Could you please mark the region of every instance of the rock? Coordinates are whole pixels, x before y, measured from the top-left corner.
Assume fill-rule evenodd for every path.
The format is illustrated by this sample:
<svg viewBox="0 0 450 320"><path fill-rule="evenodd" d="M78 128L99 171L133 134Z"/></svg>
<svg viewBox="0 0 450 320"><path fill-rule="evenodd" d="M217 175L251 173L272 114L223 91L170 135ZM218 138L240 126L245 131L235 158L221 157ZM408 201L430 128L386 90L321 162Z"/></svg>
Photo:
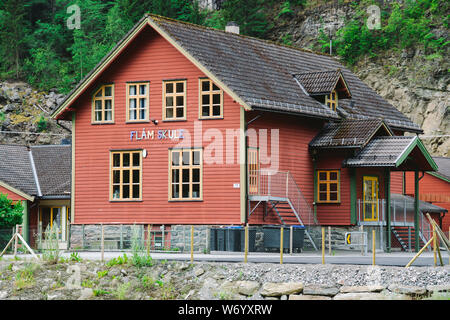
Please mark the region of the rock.
<svg viewBox="0 0 450 320"><path fill-rule="evenodd" d="M390 291L398 294L411 295L422 295L426 294L426 289L422 287L414 286L409 286L403 285L393 284L388 287L389 292Z"/></svg>
<svg viewBox="0 0 450 320"><path fill-rule="evenodd" d="M432 292L430 293L439 292L450 292L450 284L445 284L447 285L430 285L426 287L427 291Z"/></svg>
<svg viewBox="0 0 450 320"><path fill-rule="evenodd" d="M194 272L195 276L198 277L205 273L205 270L204 269L200 267L201 268L197 268Z"/></svg>
<svg viewBox="0 0 450 320"><path fill-rule="evenodd" d="M6 291L0 291L0 300L6 299L5 298L8 296L8 292Z"/></svg>
<svg viewBox="0 0 450 320"><path fill-rule="evenodd" d="M236 281L235 285L236 285L238 293L247 296L251 296L255 294L259 288L259 283L255 281Z"/></svg>
<svg viewBox="0 0 450 320"><path fill-rule="evenodd" d="M331 300L332 298L327 296L311 295L305 295L301 294L303 295L291 295L289 296L289 300Z"/></svg>
<svg viewBox="0 0 450 320"><path fill-rule="evenodd" d="M352 292L348 293L340 293L335 296L334 296L333 300L386 300L387 298L386 296L380 293L376 292Z"/></svg>
<svg viewBox="0 0 450 320"><path fill-rule="evenodd" d="M280 283L276 283L268 282L270 283L265 283L262 288L261 294L262 296L271 297L279 297L283 295L289 295L302 292L302 291L304 287L303 283L298 282Z"/></svg>
<svg viewBox="0 0 450 320"><path fill-rule="evenodd" d="M339 289L338 288L334 286L320 285L309 285L304 287L303 293L307 295L313 295L330 296L334 296L339 293Z"/></svg>
<svg viewBox="0 0 450 320"><path fill-rule="evenodd" d="M120 272L121 275L123 276L127 276L128 274L126 270L125 269L121 269Z"/></svg>
<svg viewBox="0 0 450 320"><path fill-rule="evenodd" d="M380 292L386 288L383 286L378 286L374 285L372 286L342 286L339 291L341 292L339 293L354 293L373 292Z"/></svg>
<svg viewBox="0 0 450 320"><path fill-rule="evenodd" d="M87 300L93 297L93 290L90 288L84 288L81 290L81 294L78 300Z"/></svg>

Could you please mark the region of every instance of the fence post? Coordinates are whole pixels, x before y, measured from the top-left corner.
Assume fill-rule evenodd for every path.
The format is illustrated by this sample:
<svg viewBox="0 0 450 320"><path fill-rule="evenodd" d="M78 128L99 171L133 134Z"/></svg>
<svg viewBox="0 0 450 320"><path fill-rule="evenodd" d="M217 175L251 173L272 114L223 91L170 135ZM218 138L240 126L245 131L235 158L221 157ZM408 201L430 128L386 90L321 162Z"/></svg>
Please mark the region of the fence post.
<svg viewBox="0 0 450 320"><path fill-rule="evenodd" d="M147 250L147 256L151 255L150 254L150 250L151 236L151 228L149 224L147 226L147 246L146 244Z"/></svg>
<svg viewBox="0 0 450 320"><path fill-rule="evenodd" d="M194 227L192 224L191 228L191 232L190 247L190 260L192 264L194 260Z"/></svg>
<svg viewBox="0 0 450 320"><path fill-rule="evenodd" d="M101 260L103 263L104 259L104 226L102 222L101 227Z"/></svg>
<svg viewBox="0 0 450 320"><path fill-rule="evenodd" d="M326 228L322 227L322 264L325 264L325 229Z"/></svg>
<svg viewBox="0 0 450 320"><path fill-rule="evenodd" d="M281 227L280 232L280 264L283 264L283 251L284 247L283 238L283 229L284 231L283 227Z"/></svg>
<svg viewBox="0 0 450 320"><path fill-rule="evenodd" d="M15 237L14 244L14 258L16 257L18 245L18 239L17 235L19 231L19 225L17 225L15 226L14 239Z"/></svg>
<svg viewBox="0 0 450 320"><path fill-rule="evenodd" d="M290 226L290 254L294 253L293 252L293 226Z"/></svg>
<svg viewBox="0 0 450 320"><path fill-rule="evenodd" d="M328 239L329 251L329 255L331 255L331 250L332 252L331 247L331 226L328 226Z"/></svg>
<svg viewBox="0 0 450 320"><path fill-rule="evenodd" d="M437 264L437 252L436 233L435 227L432 223L432 229L433 245L433 249L434 265L436 268Z"/></svg>
<svg viewBox="0 0 450 320"><path fill-rule="evenodd" d="M373 266L375 266L375 260L376 244L376 240L375 229L373 229L372 232L372 250L373 260L372 258L373 262Z"/></svg>
<svg viewBox="0 0 450 320"><path fill-rule="evenodd" d="M361 241L361 255L364 255L364 246L368 246L367 245L367 243L364 243L365 241L363 241L364 237L364 232L363 234L364 230L363 232L364 228L362 224L360 227ZM363 246L363 242L364 244Z"/></svg>

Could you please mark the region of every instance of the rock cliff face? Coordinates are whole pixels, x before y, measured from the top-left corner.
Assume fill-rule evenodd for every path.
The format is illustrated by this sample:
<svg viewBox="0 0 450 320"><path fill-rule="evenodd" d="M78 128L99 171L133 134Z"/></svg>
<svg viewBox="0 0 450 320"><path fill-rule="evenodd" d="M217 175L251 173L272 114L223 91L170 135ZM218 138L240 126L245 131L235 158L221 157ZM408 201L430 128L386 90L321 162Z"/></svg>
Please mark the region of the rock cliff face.
<svg viewBox="0 0 450 320"><path fill-rule="evenodd" d="M373 58L363 58L350 69L379 94L416 123L422 127L424 134L420 136L433 156L450 156L450 83L448 51L444 56L435 55L429 56L425 55L423 48L419 47L401 51L392 50L378 54ZM350 5L344 4L338 6L330 4L295 12L283 19L274 19L275 25L269 36L272 40L282 42L286 39L290 39L293 45L303 48L318 49L318 39L321 29L325 34L334 36L337 30L343 26L346 20L353 16L355 12ZM438 35L446 31L439 26L432 32Z"/></svg>
<svg viewBox="0 0 450 320"><path fill-rule="evenodd" d="M59 124L54 120L50 118L50 113L62 99L63 95L52 92L46 93L35 90L28 84L21 82L0 82L0 143L5 144L33 145L38 144L59 144L68 140L71 136L71 123L63 121Z"/></svg>

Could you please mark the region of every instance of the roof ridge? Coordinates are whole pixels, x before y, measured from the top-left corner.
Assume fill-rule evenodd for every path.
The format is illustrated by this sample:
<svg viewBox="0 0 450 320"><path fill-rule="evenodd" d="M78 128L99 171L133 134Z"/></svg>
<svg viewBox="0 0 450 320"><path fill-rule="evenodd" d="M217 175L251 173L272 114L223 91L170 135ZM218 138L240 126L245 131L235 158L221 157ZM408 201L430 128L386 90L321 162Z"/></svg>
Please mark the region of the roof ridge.
<svg viewBox="0 0 450 320"><path fill-rule="evenodd" d="M242 34L232 33L225 30L215 28L196 24L167 17L151 13L147 13L143 16L164 20L171 22L183 24L190 26L196 27L201 29L214 31L217 32L221 32L228 35L242 38L246 38L251 40L255 40L278 46L296 50L309 53L327 56L331 58L336 59L337 58L327 53L315 51L310 49L297 47L295 46L279 43L271 40L258 38L253 36L250 36Z"/></svg>

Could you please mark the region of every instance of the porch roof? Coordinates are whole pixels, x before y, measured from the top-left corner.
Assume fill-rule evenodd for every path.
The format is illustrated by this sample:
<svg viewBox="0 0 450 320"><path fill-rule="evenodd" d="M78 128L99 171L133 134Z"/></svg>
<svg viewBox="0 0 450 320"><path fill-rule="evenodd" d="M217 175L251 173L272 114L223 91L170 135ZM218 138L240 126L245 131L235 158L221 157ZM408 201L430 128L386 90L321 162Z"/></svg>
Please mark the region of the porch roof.
<svg viewBox="0 0 450 320"><path fill-rule="evenodd" d="M344 165L348 167L386 167L392 170L411 171L417 170L424 171L436 171L438 167L433 159L421 141L417 136L388 136L386 137L376 137L369 142L355 157L345 160Z"/></svg>
<svg viewBox="0 0 450 320"><path fill-rule="evenodd" d="M406 208L406 212L414 212L414 203L415 199L413 197L401 194L391 193L391 208L395 208L402 211ZM448 210L446 209L421 200L419 200L419 208L422 213L437 213L448 212Z"/></svg>

